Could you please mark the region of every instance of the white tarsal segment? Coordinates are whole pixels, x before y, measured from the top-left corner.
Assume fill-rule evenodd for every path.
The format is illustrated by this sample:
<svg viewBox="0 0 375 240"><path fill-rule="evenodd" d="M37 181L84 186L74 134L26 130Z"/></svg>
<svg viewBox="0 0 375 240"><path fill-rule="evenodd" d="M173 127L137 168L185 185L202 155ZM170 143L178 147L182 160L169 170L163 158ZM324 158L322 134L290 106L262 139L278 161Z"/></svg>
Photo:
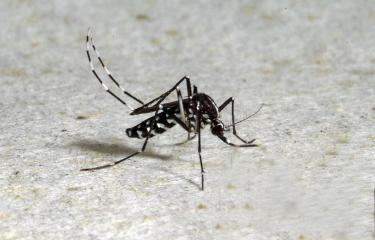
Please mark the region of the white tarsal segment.
<svg viewBox="0 0 375 240"><path fill-rule="evenodd" d="M107 67L105 65L104 68L107 74L110 75L111 75L111 74Z"/></svg>
<svg viewBox="0 0 375 240"><path fill-rule="evenodd" d="M102 84L103 88L107 91L110 89L103 83Z"/></svg>

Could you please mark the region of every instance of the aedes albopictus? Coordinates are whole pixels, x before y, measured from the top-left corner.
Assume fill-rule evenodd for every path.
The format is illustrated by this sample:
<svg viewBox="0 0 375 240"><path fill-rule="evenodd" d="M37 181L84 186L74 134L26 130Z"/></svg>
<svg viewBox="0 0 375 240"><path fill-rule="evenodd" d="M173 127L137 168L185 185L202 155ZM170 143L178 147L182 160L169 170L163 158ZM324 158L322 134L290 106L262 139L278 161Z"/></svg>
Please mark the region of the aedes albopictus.
<svg viewBox="0 0 375 240"><path fill-rule="evenodd" d="M188 134L187 142L198 135L198 153L200 162L201 174L201 190L204 190L204 169L201 154L201 129L206 125L210 125L212 134L218 137L225 143L234 147L255 147L259 145L253 144L255 139L247 141L240 137L236 131L236 124L246 120L259 112L263 105L253 114L239 121L235 122L234 107L234 98L230 97L219 106L217 106L213 99L205 93L200 93L195 85L192 88L189 76L185 76L178 81L174 86L164 93L148 102L145 103L125 90L114 78L104 63L91 36L89 28L86 38L86 51L91 70L94 75L106 91L124 105L130 109L130 115L135 115L147 113L154 113L153 116L145 120L137 125L126 130L127 136L131 138L144 138L145 140L141 149L133 153L126 157L109 164L91 168L85 168L80 171L89 171L101 169L116 165L136 155L145 151L148 140L158 134L164 133L168 129L176 125L181 126ZM91 46L98 60L111 81L127 96L138 102L141 106L135 109L130 106L112 91L104 83L97 73L92 62L90 51ZM231 103L232 124L226 126L220 119L220 112ZM232 134L245 144L238 145L231 142L224 136L224 131L229 131L232 127ZM177 95L177 100L170 102L164 102L167 97L175 91ZM186 84L187 93L187 97L182 96L179 86L184 83Z"/></svg>

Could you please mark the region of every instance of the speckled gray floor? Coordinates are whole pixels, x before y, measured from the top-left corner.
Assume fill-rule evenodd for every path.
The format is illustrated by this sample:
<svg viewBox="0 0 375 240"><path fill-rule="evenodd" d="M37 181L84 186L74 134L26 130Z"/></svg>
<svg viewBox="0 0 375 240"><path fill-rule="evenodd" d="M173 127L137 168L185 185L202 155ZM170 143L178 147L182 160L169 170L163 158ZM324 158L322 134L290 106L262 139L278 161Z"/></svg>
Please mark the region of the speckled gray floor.
<svg viewBox="0 0 375 240"><path fill-rule="evenodd" d="M63 1L1 0L0 5L0 130L0 239L284 239L373 239L375 116L375 1L193 1ZM84 37L89 26L105 60L115 77L135 95L145 100L153 98L167 89L185 74L190 75L193 83L220 103L230 96L236 97L236 113L240 118L252 113L264 102L265 106L260 113L238 127L240 134L249 139L255 137L262 147L249 149L234 149L224 145L206 129L203 135L203 155L206 171L206 191L198 190L200 178L196 141L181 145L175 145L185 139L185 133L179 127L151 140L148 152L113 168L94 172L80 172L79 168L96 166L121 158L141 147L142 141L125 137L125 129L139 122L143 116L130 117L128 110L104 92L90 71L85 54ZM229 123L231 112L225 111L222 118Z"/></svg>

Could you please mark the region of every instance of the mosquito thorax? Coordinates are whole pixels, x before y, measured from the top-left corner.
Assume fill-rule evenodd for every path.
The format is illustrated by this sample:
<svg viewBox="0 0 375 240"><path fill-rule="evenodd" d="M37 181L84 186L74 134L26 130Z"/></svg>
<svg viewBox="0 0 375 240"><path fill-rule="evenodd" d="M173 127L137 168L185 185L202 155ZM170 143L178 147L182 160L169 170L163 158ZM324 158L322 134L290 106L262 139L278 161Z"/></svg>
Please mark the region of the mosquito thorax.
<svg viewBox="0 0 375 240"><path fill-rule="evenodd" d="M213 120L213 119L217 119L219 116L219 111L217 106L213 99L209 96L203 93L199 93L199 94L193 96L193 99L192 97L194 107L196 107L197 102L199 101L200 105L201 113L203 117L203 118Z"/></svg>

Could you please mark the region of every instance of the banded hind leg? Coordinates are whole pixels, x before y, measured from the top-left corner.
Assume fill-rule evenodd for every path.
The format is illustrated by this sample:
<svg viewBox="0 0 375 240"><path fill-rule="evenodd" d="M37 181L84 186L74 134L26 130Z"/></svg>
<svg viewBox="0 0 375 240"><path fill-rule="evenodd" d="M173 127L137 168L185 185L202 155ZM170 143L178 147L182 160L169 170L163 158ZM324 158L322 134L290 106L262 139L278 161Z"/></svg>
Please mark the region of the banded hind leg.
<svg viewBox="0 0 375 240"><path fill-rule="evenodd" d="M143 102L125 90L117 81L112 75L104 63L104 62L100 55L99 51L98 51L90 34L91 32L89 28L86 38L86 52L89 63L93 74L102 86L106 92L107 92L132 111L135 109L129 105L124 101L117 95L107 87L107 86L99 76L94 67L90 53L90 43L101 65L107 74L107 75L114 84L126 95L130 97L141 104L143 104Z"/></svg>

